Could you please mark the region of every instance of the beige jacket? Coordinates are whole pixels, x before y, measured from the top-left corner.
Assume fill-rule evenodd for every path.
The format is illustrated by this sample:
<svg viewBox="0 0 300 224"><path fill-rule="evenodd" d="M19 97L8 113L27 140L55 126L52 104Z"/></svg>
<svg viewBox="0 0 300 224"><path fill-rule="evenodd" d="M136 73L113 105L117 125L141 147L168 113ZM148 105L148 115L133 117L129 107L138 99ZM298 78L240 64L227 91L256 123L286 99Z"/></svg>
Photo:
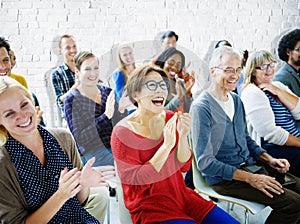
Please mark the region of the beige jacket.
<svg viewBox="0 0 300 224"><path fill-rule="evenodd" d="M23 224L28 213L28 209L27 204L20 186L18 180L18 175L16 170L5 147L0 147L0 224ZM56 139L62 148L68 156L74 167L78 167L81 171L82 167L82 163L77 149L75 143L71 134L68 130L60 128L46 128Z"/></svg>

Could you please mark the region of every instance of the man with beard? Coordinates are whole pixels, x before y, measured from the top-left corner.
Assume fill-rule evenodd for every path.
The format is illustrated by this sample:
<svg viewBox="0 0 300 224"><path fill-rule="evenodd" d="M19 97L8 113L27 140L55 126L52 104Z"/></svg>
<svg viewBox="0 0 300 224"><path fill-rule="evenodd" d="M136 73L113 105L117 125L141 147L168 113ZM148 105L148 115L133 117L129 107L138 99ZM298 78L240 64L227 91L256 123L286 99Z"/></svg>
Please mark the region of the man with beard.
<svg viewBox="0 0 300 224"><path fill-rule="evenodd" d="M276 72L275 76L274 81L279 81L288 86L299 98L300 96L300 41L300 29L294 29L283 36L279 39L278 49L278 55L281 60L285 62L283 66Z"/></svg>
<svg viewBox="0 0 300 224"><path fill-rule="evenodd" d="M278 55L281 60L285 62L281 68L275 73L274 81L279 81L289 87L289 89L299 97L300 97L300 29L294 29L282 36L279 41L278 48ZM300 120L295 122L297 128L300 129Z"/></svg>

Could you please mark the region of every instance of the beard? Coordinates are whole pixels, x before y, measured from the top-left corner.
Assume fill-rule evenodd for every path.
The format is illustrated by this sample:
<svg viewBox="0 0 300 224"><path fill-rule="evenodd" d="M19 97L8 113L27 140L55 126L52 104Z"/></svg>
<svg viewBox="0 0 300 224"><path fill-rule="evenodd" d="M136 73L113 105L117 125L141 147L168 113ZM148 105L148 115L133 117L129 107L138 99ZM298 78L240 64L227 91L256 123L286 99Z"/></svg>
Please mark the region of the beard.
<svg viewBox="0 0 300 224"><path fill-rule="evenodd" d="M297 56L294 54L292 55L291 56L291 61L294 65L299 66L300 66L300 57L295 57ZM296 61L295 59L296 58Z"/></svg>
<svg viewBox="0 0 300 224"><path fill-rule="evenodd" d="M300 59L296 60L293 60L293 62L296 66L300 66Z"/></svg>

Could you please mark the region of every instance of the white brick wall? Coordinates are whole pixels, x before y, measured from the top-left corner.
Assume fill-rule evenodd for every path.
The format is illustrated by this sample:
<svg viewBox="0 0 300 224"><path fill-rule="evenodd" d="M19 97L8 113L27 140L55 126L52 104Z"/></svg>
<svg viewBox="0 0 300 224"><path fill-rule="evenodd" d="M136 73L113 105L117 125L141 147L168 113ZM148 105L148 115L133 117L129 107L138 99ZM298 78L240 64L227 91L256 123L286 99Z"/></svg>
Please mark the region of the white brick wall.
<svg viewBox="0 0 300 224"><path fill-rule="evenodd" d="M44 118L49 126L57 125L56 116L56 110L50 78L51 69L60 64L62 59L57 50L57 40L59 36L66 33L73 34L76 38L80 49L91 50L104 59L102 63L102 79L108 79L111 73L115 68L116 63L110 53L115 53L115 49L110 50L122 42L137 42L134 49L137 60L150 57L156 52L150 40L157 38L157 34L167 29L172 29L179 34L179 44L187 55L190 49L190 59L193 51L198 61L193 61L194 68L204 74L204 67L199 68L201 60L205 62L215 42L220 39L229 39L238 50L248 49L250 51L263 48L276 52L277 42L281 34L289 29L299 26L300 20L299 12L300 0L192 0L130 0L124 1L116 0L0 0L0 24L1 30L0 34L9 39L17 57L17 66L13 71L23 75L27 78L31 90L35 92L45 113ZM198 74L200 82L204 82L205 78Z"/></svg>

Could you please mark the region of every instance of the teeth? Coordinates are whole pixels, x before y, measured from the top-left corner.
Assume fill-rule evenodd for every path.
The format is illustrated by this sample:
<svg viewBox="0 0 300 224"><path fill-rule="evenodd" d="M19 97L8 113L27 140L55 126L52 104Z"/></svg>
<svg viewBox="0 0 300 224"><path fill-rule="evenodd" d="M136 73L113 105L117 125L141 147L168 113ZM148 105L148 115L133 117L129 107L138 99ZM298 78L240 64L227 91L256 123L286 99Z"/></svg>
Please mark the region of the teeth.
<svg viewBox="0 0 300 224"><path fill-rule="evenodd" d="M0 73L0 76L6 76L6 73Z"/></svg>
<svg viewBox="0 0 300 224"><path fill-rule="evenodd" d="M24 124L20 124L19 126L21 127L25 127L29 125L30 123L30 119Z"/></svg>

